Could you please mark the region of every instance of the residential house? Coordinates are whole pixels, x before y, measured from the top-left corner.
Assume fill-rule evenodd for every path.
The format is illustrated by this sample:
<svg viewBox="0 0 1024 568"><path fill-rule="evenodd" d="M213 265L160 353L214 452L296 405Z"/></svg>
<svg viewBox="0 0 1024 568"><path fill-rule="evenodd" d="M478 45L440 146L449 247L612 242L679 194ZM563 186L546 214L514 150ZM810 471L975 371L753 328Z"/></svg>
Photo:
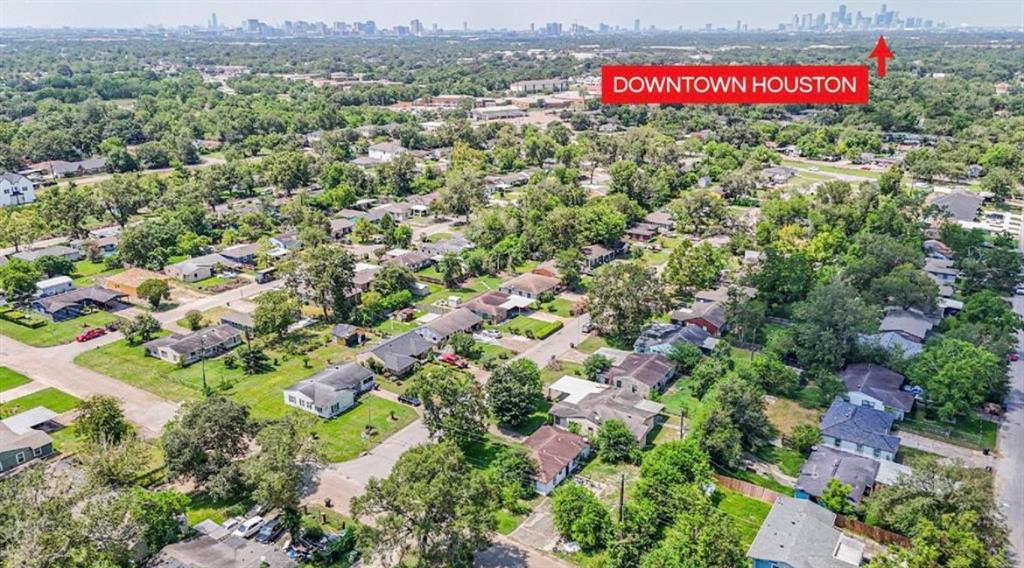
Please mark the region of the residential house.
<svg viewBox="0 0 1024 568"><path fill-rule="evenodd" d="M336 324L332 330L331 334L337 343L352 347L358 346L366 341L366 334L363 329L350 324Z"/></svg>
<svg viewBox="0 0 1024 568"><path fill-rule="evenodd" d="M407 201L411 206L414 215L421 216L428 215L434 202L436 202L440 195L438 191L434 191L429 193L420 195L413 195L408 197Z"/></svg>
<svg viewBox="0 0 1024 568"><path fill-rule="evenodd" d="M403 251L402 253L391 257L384 264L394 264L405 267L414 272L421 270L431 265L433 261L431 257L420 251Z"/></svg>
<svg viewBox="0 0 1024 568"><path fill-rule="evenodd" d="M381 367L384 372L396 377L402 377L410 373L417 365L426 360L427 356L431 351L434 344L413 330L389 339L362 354L363 359L375 360Z"/></svg>
<svg viewBox="0 0 1024 568"><path fill-rule="evenodd" d="M490 197L497 192L503 192L528 184L530 177L530 172L526 171L519 171L510 173L489 175L484 177L484 189L486 196Z"/></svg>
<svg viewBox="0 0 1024 568"><path fill-rule="evenodd" d="M373 372L356 363L347 363L325 369L307 378L284 390L284 398L285 404L317 415L326 419L336 416L354 406L356 398L361 394L373 390L375 383Z"/></svg>
<svg viewBox="0 0 1024 568"><path fill-rule="evenodd" d="M260 250L260 245L257 243L247 243L230 246L220 251L220 255L226 259L240 265L245 265L254 266L257 261L257 256Z"/></svg>
<svg viewBox="0 0 1024 568"><path fill-rule="evenodd" d="M928 276L940 286L946 285L951 286L955 284L960 271L954 268L954 262L949 259L930 258L926 259L923 269Z"/></svg>
<svg viewBox="0 0 1024 568"><path fill-rule="evenodd" d="M653 392L662 393L676 375L677 365L662 353L629 353L622 362L612 367L603 374L602 382L646 398Z"/></svg>
<svg viewBox="0 0 1024 568"><path fill-rule="evenodd" d="M83 258L82 252L77 249L64 245L57 245L38 249L25 250L11 254L11 258L17 258L29 262L34 262L39 259L45 257L54 257L63 258L72 262L77 262Z"/></svg>
<svg viewBox="0 0 1024 568"><path fill-rule="evenodd" d="M527 438L523 443L530 451L538 467L535 476L535 490L542 495L547 495L578 468L581 462L589 455L590 447L586 439L581 436L545 424Z"/></svg>
<svg viewBox="0 0 1024 568"><path fill-rule="evenodd" d="M459 333L470 333L481 328L484 320L473 311L463 308L457 308L437 318L416 330L417 333L432 343L437 344L445 341L453 335Z"/></svg>
<svg viewBox="0 0 1024 568"><path fill-rule="evenodd" d="M175 264L169 265L164 268L164 273L171 277L188 283L200 281L210 278L223 269L241 269L242 265L218 253L213 253L187 259Z"/></svg>
<svg viewBox="0 0 1024 568"><path fill-rule="evenodd" d="M44 407L36 407L0 421L0 474L6 473L30 461L51 455L54 451L52 437L43 429L57 417L56 413Z"/></svg>
<svg viewBox="0 0 1024 568"><path fill-rule="evenodd" d="M861 565L864 553L865 543L845 534L835 527L836 514L808 500L783 497L778 498L762 524L746 555L752 559L753 568L853 568Z"/></svg>
<svg viewBox="0 0 1024 568"><path fill-rule="evenodd" d="M108 170L106 158L102 157L95 157L84 160L71 162L60 160L53 160L30 165L29 169L44 175L49 175L55 178L87 175L106 172Z"/></svg>
<svg viewBox="0 0 1024 568"><path fill-rule="evenodd" d="M302 244L296 232L284 232L269 239L269 242L275 247L283 251L294 252L299 250L302 248Z"/></svg>
<svg viewBox="0 0 1024 568"><path fill-rule="evenodd" d="M593 437L606 420L617 419L623 422L641 444L645 443L649 434L657 424L664 405L629 392L594 383L590 390L585 390L576 383L581 380L574 377L564 377L549 387L549 391L561 397L549 410L555 426L568 430L571 424L577 424L582 434ZM595 387L602 387L599 391Z"/></svg>
<svg viewBox="0 0 1024 568"><path fill-rule="evenodd" d="M942 242L934 239L929 239L924 241L922 247L928 258L951 261L954 256L952 249Z"/></svg>
<svg viewBox="0 0 1024 568"><path fill-rule="evenodd" d="M189 538L164 547L145 563L146 568L297 568L300 564L291 558L275 543L260 543L255 540L233 535L231 529L219 525L208 519L193 527L198 534Z"/></svg>
<svg viewBox="0 0 1024 568"><path fill-rule="evenodd" d="M330 235L332 240L338 241L342 240L351 233L356 223L350 219L342 218L330 220Z"/></svg>
<svg viewBox="0 0 1024 568"><path fill-rule="evenodd" d="M636 223L626 229L625 237L631 240L641 242L650 242L657 234L658 229L653 225L645 223Z"/></svg>
<svg viewBox="0 0 1024 568"><path fill-rule="evenodd" d="M499 286L499 290L506 293L520 296L531 299L537 299L546 292L556 292L561 282L557 278L553 278L533 273L525 273L509 280L503 283Z"/></svg>
<svg viewBox="0 0 1024 568"><path fill-rule="evenodd" d="M600 244L596 244L582 247L583 261L582 272L590 274L598 267L613 260L620 254L629 248L625 244L620 242L615 247L610 249Z"/></svg>
<svg viewBox="0 0 1024 568"><path fill-rule="evenodd" d="M71 241L70 245L74 248L78 249L84 256L89 256L92 250L98 251L101 256L105 258L113 255L117 250L119 243L119 234L110 234L108 235L96 236L85 239L79 239Z"/></svg>
<svg viewBox="0 0 1024 568"><path fill-rule="evenodd" d="M390 216L395 222L402 222L407 220L411 217L413 210L411 204L404 202L397 202L380 205L369 210L366 214L367 220L374 223L378 222L386 216Z"/></svg>
<svg viewBox="0 0 1024 568"><path fill-rule="evenodd" d="M720 340L713 337L704 329L697 326L673 324L653 323L643 329L634 344L634 351L638 353L661 353L666 354L670 353L674 345L685 343L689 343L697 346L708 354Z"/></svg>
<svg viewBox="0 0 1024 568"><path fill-rule="evenodd" d="M872 490L879 470L880 462L870 458L822 446L814 449L804 463L795 486L795 497L816 500L822 496L829 482L834 478L851 488L848 497L851 503L856 504Z"/></svg>
<svg viewBox="0 0 1024 568"><path fill-rule="evenodd" d="M955 191L948 193L933 193L928 200L929 204L946 213L959 223L973 223L976 219L984 201L983 197L977 194L960 191Z"/></svg>
<svg viewBox="0 0 1024 568"><path fill-rule="evenodd" d="M897 355L903 359L907 359L917 355L923 351L924 347L922 343L908 339L896 332L888 331L889 332L867 335L859 335L858 340L859 344L864 346L879 347Z"/></svg>
<svg viewBox="0 0 1024 568"><path fill-rule="evenodd" d="M661 233L669 233L673 231L675 226L671 213L664 211L655 211L648 214L644 219L644 223L656 227Z"/></svg>
<svg viewBox="0 0 1024 568"><path fill-rule="evenodd" d="M923 344L936 324L936 319L916 309L906 309L895 307L888 307L879 328L880 333L892 332L900 335L910 341Z"/></svg>
<svg viewBox="0 0 1024 568"><path fill-rule="evenodd" d="M911 393L901 390L905 380L904 376L879 365L868 363L858 363L847 366L839 375L847 387L847 400L855 405L866 406L890 413L900 421L912 410L915 398Z"/></svg>
<svg viewBox="0 0 1024 568"><path fill-rule="evenodd" d="M74 289L58 294L34 299L31 304L31 310L47 317L56 322L63 321L77 317L88 308L93 308L105 310L112 310L120 307L120 300L127 295L121 292L102 287L95 286L86 288Z"/></svg>
<svg viewBox="0 0 1024 568"><path fill-rule="evenodd" d="M725 304L721 302L695 302L692 307L675 310L670 313L670 321L674 324L701 328L713 337L719 337L726 325L726 319Z"/></svg>
<svg viewBox="0 0 1024 568"><path fill-rule="evenodd" d="M771 186L778 186L786 184L790 179L796 175L796 170L792 168L779 166L773 166L765 169L761 172Z"/></svg>
<svg viewBox="0 0 1024 568"><path fill-rule="evenodd" d="M539 264L531 270L531 273L556 279L561 280L561 271L557 268L557 263L554 259L550 259Z"/></svg>
<svg viewBox="0 0 1024 568"><path fill-rule="evenodd" d="M172 363L183 366L208 358L215 357L228 351L242 343L242 332L229 325L221 324L185 335L176 333L147 342L142 345L147 355Z"/></svg>
<svg viewBox="0 0 1024 568"><path fill-rule="evenodd" d="M434 258L442 257L447 254L460 254L464 251L473 247L473 244L467 239L461 235L455 235L449 238L440 240L436 242L423 242L416 246L419 251Z"/></svg>
<svg viewBox="0 0 1024 568"><path fill-rule="evenodd" d="M233 310L228 310L221 316L220 321L221 324L230 326L250 335L255 334L255 324L252 314Z"/></svg>
<svg viewBox="0 0 1024 568"><path fill-rule="evenodd" d="M490 290L462 304L462 308L472 312L487 322L497 324L528 310L534 301L529 299L499 291Z"/></svg>
<svg viewBox="0 0 1024 568"><path fill-rule="evenodd" d="M397 142L384 142L371 145L368 149L368 157L381 162L389 162L401 155L410 151Z"/></svg>
<svg viewBox="0 0 1024 568"><path fill-rule="evenodd" d="M36 290L35 297L46 297L64 293L70 291L73 287L73 280L68 276L63 275L41 280L35 284Z"/></svg>
<svg viewBox="0 0 1024 568"><path fill-rule="evenodd" d="M9 172L5 172L0 175L0 207L4 207L31 203L35 201L35 191L33 182L23 175Z"/></svg>
<svg viewBox="0 0 1024 568"><path fill-rule="evenodd" d="M870 407L856 405L837 398L821 420L822 445L880 460L893 460L899 448L900 438L891 434L892 427L895 419L891 414Z"/></svg>

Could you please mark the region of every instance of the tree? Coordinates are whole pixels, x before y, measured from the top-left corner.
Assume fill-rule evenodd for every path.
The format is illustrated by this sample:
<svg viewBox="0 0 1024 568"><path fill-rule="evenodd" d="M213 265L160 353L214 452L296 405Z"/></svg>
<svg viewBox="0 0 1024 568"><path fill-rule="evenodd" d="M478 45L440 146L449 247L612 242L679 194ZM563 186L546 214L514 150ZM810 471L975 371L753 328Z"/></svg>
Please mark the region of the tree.
<svg viewBox="0 0 1024 568"><path fill-rule="evenodd" d="M710 391L719 380L727 374L728 368L725 362L718 358L704 358L693 369L689 380L693 394L702 400L709 391Z"/></svg>
<svg viewBox="0 0 1024 568"><path fill-rule="evenodd" d="M228 497L237 490L238 471L235 462L250 450L250 416L248 407L239 404L230 399L219 396L212 396L202 400L185 404L177 416L165 426L161 441L169 478L193 481L199 488L216 489L217 497Z"/></svg>
<svg viewBox="0 0 1024 568"><path fill-rule="evenodd" d="M96 197L98 204L122 229L126 227L131 218L143 208L150 205L151 193L149 186L142 184L137 174L126 174L124 175L116 175L93 186L93 193Z"/></svg>
<svg viewBox="0 0 1024 568"><path fill-rule="evenodd" d="M822 506L838 514L845 515L851 515L854 511L854 507L850 499L851 486L843 483L839 479L832 478L828 482L819 501Z"/></svg>
<svg viewBox="0 0 1024 568"><path fill-rule="evenodd" d="M676 364L679 372L684 375L690 374L702 360L703 356L702 352L699 347L690 343L675 343L669 350L666 356Z"/></svg>
<svg viewBox="0 0 1024 568"><path fill-rule="evenodd" d="M888 552L872 560L871 566L881 568L933 568L938 566L982 568L1003 568L1007 566L1005 548L988 546L976 533L977 517L975 513L967 512L954 515L944 515L936 521L922 520L916 529L911 548L891 547Z"/></svg>
<svg viewBox="0 0 1024 568"><path fill-rule="evenodd" d="M574 247L561 251L555 255L555 266L558 271L560 279L562 285L569 289L574 290L578 289L581 283L582 276L580 266L581 268L584 258L582 252L578 249Z"/></svg>
<svg viewBox="0 0 1024 568"><path fill-rule="evenodd" d="M354 258L343 248L336 245L322 245L302 252L285 268L286 285L297 295L302 295L321 307L325 319L329 319L332 311L336 319L343 320L349 315L351 307L349 299L349 291L353 288L354 268Z"/></svg>
<svg viewBox="0 0 1024 568"><path fill-rule="evenodd" d="M635 462L638 456L640 448L636 438L623 421L618 419L612 419L603 421L593 442L603 461L610 463Z"/></svg>
<svg viewBox="0 0 1024 568"><path fill-rule="evenodd" d="M706 242L696 245L688 239L683 239L677 247L672 250L665 269L665 280L680 289L690 292L697 290L713 288L717 286L726 265L726 258L722 251Z"/></svg>
<svg viewBox="0 0 1024 568"><path fill-rule="evenodd" d="M143 525L143 538L150 550L159 550L165 546L178 540L181 534L179 517L185 513L189 504L189 497L175 490L155 491L148 491L136 487L131 490L133 504L132 511L132 516L138 519Z"/></svg>
<svg viewBox="0 0 1024 568"><path fill-rule="evenodd" d="M21 245L34 241L41 233L43 229L41 219L34 209L24 208L13 209L9 208L0 208L0 243L13 246L16 252L20 250Z"/></svg>
<svg viewBox="0 0 1024 568"><path fill-rule="evenodd" d="M457 254L450 252L442 256L441 260L437 263L437 270L441 273L444 284L447 288L454 289L465 276L465 269L463 261Z"/></svg>
<svg viewBox="0 0 1024 568"><path fill-rule="evenodd" d="M694 424L694 436L698 441L702 450L708 455L713 462L728 468L734 468L739 467L742 453L742 434L733 421L729 413L724 409L716 405L709 411L698 417Z"/></svg>
<svg viewBox="0 0 1024 568"><path fill-rule="evenodd" d="M11 257L6 264L0 265L0 287L9 300L15 300L29 296L35 292L35 284L42 279L42 272L32 263L16 257Z"/></svg>
<svg viewBox="0 0 1024 568"><path fill-rule="evenodd" d="M456 333L448 338L448 344L456 355L470 359L475 359L480 356L481 350L476 341L470 333Z"/></svg>
<svg viewBox="0 0 1024 568"><path fill-rule="evenodd" d="M991 193L1001 200L1011 199L1019 193L1020 184L1017 177L1010 171L1004 168L992 168L981 180L981 189Z"/></svg>
<svg viewBox="0 0 1024 568"><path fill-rule="evenodd" d="M151 456L151 449L134 437L129 437L114 443L95 444L87 443L79 455L83 470L91 481L97 484L112 487L126 487L134 484L147 467Z"/></svg>
<svg viewBox="0 0 1024 568"><path fill-rule="evenodd" d="M895 305L907 309L914 308L925 312L929 312L935 309L939 290L938 285L925 273L912 264L906 263L896 267L887 275L873 280L870 286L869 297L877 303L884 305Z"/></svg>
<svg viewBox="0 0 1024 568"><path fill-rule="evenodd" d="M712 568L731 568L745 565L749 562L743 541L733 519L727 514L704 501L695 509L687 511L677 516L674 523L666 532L664 541L654 550L643 558L639 568L687 568L691 567Z"/></svg>
<svg viewBox="0 0 1024 568"><path fill-rule="evenodd" d="M763 178L759 170L760 166L756 164L748 164L727 174L722 180L721 184L722 194L726 199L734 201L738 199L749 197L755 194L757 190L764 182Z"/></svg>
<svg viewBox="0 0 1024 568"><path fill-rule="evenodd" d="M299 303L292 293L287 290L271 290L260 295L256 300L256 308L253 314L253 318L256 334L275 334L279 339L283 338L289 327L301 318L301 311Z"/></svg>
<svg viewBox="0 0 1024 568"><path fill-rule="evenodd" d="M578 543L582 549L589 551L601 548L607 541L611 524L609 512L593 493L581 485L569 483L560 486L552 493L552 508L555 527L564 539Z"/></svg>
<svg viewBox="0 0 1024 568"><path fill-rule="evenodd" d="M151 315L147 313L141 313L133 319L126 322L121 325L120 330L125 337L129 344L137 344L148 341L158 332L161 330L160 322Z"/></svg>
<svg viewBox="0 0 1024 568"><path fill-rule="evenodd" d="M866 332L871 325L878 321L876 311L865 304L851 285L835 280L813 290L804 301L793 308L793 330L798 360L806 367L818 367L835 370L842 367L856 348L859 333Z"/></svg>
<svg viewBox="0 0 1024 568"><path fill-rule="evenodd" d="M94 395L82 401L77 408L78 416L75 422L75 429L77 436L93 444L104 446L117 444L134 434L134 428L125 418L119 400L111 396L103 395Z"/></svg>
<svg viewBox="0 0 1024 568"><path fill-rule="evenodd" d="M921 354L915 357L907 371L908 378L915 384L923 387L929 403L943 419L952 419L961 414L968 412L986 400L1000 400L1007 390L1007 378L1003 363L990 352L983 348L955 338L944 338L929 344Z"/></svg>
<svg viewBox="0 0 1024 568"><path fill-rule="evenodd" d="M257 346L250 343L239 349L239 357L244 374L249 375L259 374L267 369L269 359L265 352Z"/></svg>
<svg viewBox="0 0 1024 568"><path fill-rule="evenodd" d="M470 167L460 167L449 170L445 177L445 183L439 192L437 203L439 210L449 214L467 216L476 206L483 205L486 201L482 177L479 171Z"/></svg>
<svg viewBox="0 0 1024 568"><path fill-rule="evenodd" d="M772 248L765 250L764 259L752 278L753 285L758 291L758 299L764 302L769 312L773 314L783 312L787 305L804 299L815 283L815 274L813 262L803 251L784 254Z"/></svg>
<svg viewBox="0 0 1024 568"><path fill-rule="evenodd" d="M788 367L776 356L769 354L759 354L754 357L749 366L741 375L772 395L794 396L799 387L799 376L795 370Z"/></svg>
<svg viewBox="0 0 1024 568"><path fill-rule="evenodd" d="M712 404L716 404L727 412L742 435L743 448L755 449L770 443L778 434L766 415L766 403L762 389L745 381L734 375L728 375L719 381L711 394L713 400Z"/></svg>
<svg viewBox="0 0 1024 568"><path fill-rule="evenodd" d="M513 425L522 423L529 415L538 400L543 394L540 372L536 364L528 359L522 358L504 364L492 373L485 387L487 403L493 415L498 422Z"/></svg>
<svg viewBox="0 0 1024 568"><path fill-rule="evenodd" d="M600 374L606 371L612 367L614 363L611 359L603 355L595 353L589 356L584 360L583 367L583 374L585 378L591 381L597 381Z"/></svg>
<svg viewBox="0 0 1024 568"><path fill-rule="evenodd" d="M926 522L939 526L946 515L972 515L970 528L990 551L1003 550L1007 542L1007 531L994 495L993 476L984 470L966 467L958 463L941 463L933 457L923 457L914 461L912 474L899 477L895 482L874 491L866 501L866 522L914 538L930 530Z"/></svg>
<svg viewBox="0 0 1024 568"><path fill-rule="evenodd" d="M202 313L197 310L189 310L186 314L184 319L187 327L192 331L197 331L203 327L204 317Z"/></svg>
<svg viewBox="0 0 1024 568"><path fill-rule="evenodd" d="M164 279L152 278L144 281L137 287L137 296L148 301L153 309L158 309L163 300L170 298L170 287Z"/></svg>
<svg viewBox="0 0 1024 568"><path fill-rule="evenodd" d="M311 179L311 159L301 151L288 151L272 154L263 160L261 164L266 182L284 191L289 196L295 189L308 185Z"/></svg>
<svg viewBox="0 0 1024 568"><path fill-rule="evenodd" d="M309 433L309 424L304 420L305 416L291 415L265 425L257 434L255 440L259 448L257 452L245 460L243 471L247 483L252 489L252 498L269 509L279 509L283 511L285 521L293 537L297 539L300 519L299 507L309 466L318 463L321 459L315 440Z"/></svg>
<svg viewBox="0 0 1024 568"><path fill-rule="evenodd" d="M397 264L385 264L374 274L374 278L370 285L371 290L380 294L385 297L402 291L411 290L416 283L416 277L407 267Z"/></svg>
<svg viewBox="0 0 1024 568"><path fill-rule="evenodd" d="M637 493L646 497L652 492L665 491L670 487L687 485L700 486L711 481L711 467L706 453L702 451L695 439L691 437L684 440L674 440L656 446L644 454L640 470L640 485ZM645 487L653 491L644 491Z"/></svg>
<svg viewBox="0 0 1024 568"><path fill-rule="evenodd" d="M363 495L354 498L351 505L352 514L358 519L373 519L373 525L366 524L359 534L366 544L368 556L386 566L400 566L407 555L414 554L420 566L466 568L472 566L474 553L487 547L496 527L494 516L498 505L498 488L482 473L474 470L466 461L461 451L450 442L415 446L402 455L386 479L371 478Z"/></svg>
<svg viewBox="0 0 1024 568"><path fill-rule="evenodd" d="M431 366L426 368L411 380L407 392L421 400L424 408L424 422L431 436L437 439L453 441L462 445L480 440L486 432L487 405L480 385L470 376L447 367Z"/></svg>
<svg viewBox="0 0 1024 568"><path fill-rule="evenodd" d="M670 206L674 219L678 223L680 231L701 236L712 234L720 230L729 218L728 203L719 195L709 190L701 189L685 193Z"/></svg>
<svg viewBox="0 0 1024 568"><path fill-rule="evenodd" d="M507 487L513 487L516 498L528 499L535 495L535 480L538 466L532 455L524 449L511 446L504 446L491 465L501 483Z"/></svg>
<svg viewBox="0 0 1024 568"><path fill-rule="evenodd" d="M643 325L662 309L664 301L661 284L653 270L633 262L610 263L598 269L589 293L591 321L596 327L620 342L631 344L639 334Z"/></svg>
<svg viewBox="0 0 1024 568"><path fill-rule="evenodd" d="M793 428L789 436L790 445L793 449L802 454L807 455L811 450L815 446L821 442L821 432L816 426L809 424L799 424Z"/></svg>
<svg viewBox="0 0 1024 568"><path fill-rule="evenodd" d="M70 182L67 186L56 185L41 193L37 199L41 218L48 226L59 231L73 239L86 238L89 234L86 224L87 220L97 212L97 205L92 192L89 188L79 186Z"/></svg>

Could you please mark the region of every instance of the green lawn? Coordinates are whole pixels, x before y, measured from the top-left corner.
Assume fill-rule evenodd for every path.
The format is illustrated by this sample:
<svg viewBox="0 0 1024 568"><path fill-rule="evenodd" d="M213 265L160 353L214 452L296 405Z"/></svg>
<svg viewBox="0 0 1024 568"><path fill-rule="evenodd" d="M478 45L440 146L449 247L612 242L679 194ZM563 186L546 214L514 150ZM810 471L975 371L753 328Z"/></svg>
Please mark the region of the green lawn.
<svg viewBox="0 0 1024 568"><path fill-rule="evenodd" d="M897 424L899 429L914 433L934 439L973 449L993 449L996 445L999 427L997 423L984 420L972 415L958 417L954 423L938 420L928 419L923 411L915 410L913 416L909 416Z"/></svg>
<svg viewBox="0 0 1024 568"><path fill-rule="evenodd" d="M328 462L340 462L349 460L359 456L363 452L370 449L391 435L415 420L418 414L411 407L397 403L372 395L364 395L357 406L339 416L329 420L320 420L314 430L320 439L320 445ZM367 424L373 425L373 435L364 438L364 430ZM294 410L280 402L279 408L281 415Z"/></svg>
<svg viewBox="0 0 1024 568"><path fill-rule="evenodd" d="M795 450L785 447L781 447L767 446L758 451L757 456L769 463L778 465L782 472L792 477L799 477L803 463L807 460L804 456Z"/></svg>
<svg viewBox="0 0 1024 568"><path fill-rule="evenodd" d="M43 406L59 414L66 412L78 406L81 400L55 388L45 388L45 389L14 399L0 405L0 415L5 417L29 410L36 407Z"/></svg>
<svg viewBox="0 0 1024 568"><path fill-rule="evenodd" d="M0 334L25 344L36 347L49 347L69 343L84 330L91 327L101 327L120 318L107 312L100 311L62 322L49 322L42 327L33 329L4 320L0 320Z"/></svg>
<svg viewBox="0 0 1024 568"><path fill-rule="evenodd" d="M507 321L498 327L506 332L537 339L544 339L559 330L562 326L561 322L549 322L525 316L520 316Z"/></svg>
<svg viewBox="0 0 1024 568"><path fill-rule="evenodd" d="M220 318L231 311L231 309L227 307L216 307L202 312L201 313L203 317L202 322L202 327L220 324ZM186 320L186 318L181 318L174 323L185 330L190 329Z"/></svg>
<svg viewBox="0 0 1024 568"><path fill-rule="evenodd" d="M196 492L189 494L190 502L186 509L186 516L190 527L208 518L220 524L232 517L244 515L253 504L251 501L234 499L228 500L215 500L204 492Z"/></svg>
<svg viewBox="0 0 1024 568"><path fill-rule="evenodd" d="M420 327L420 324L415 321L405 322L401 322L392 318L388 318L376 324L371 328L377 333L389 336L399 335L406 332Z"/></svg>
<svg viewBox="0 0 1024 568"><path fill-rule="evenodd" d="M96 282L96 278L110 276L122 272L124 268L119 268L109 269L104 262L93 262L87 259L79 261L74 264L75 268L74 272L72 276L75 287L86 287L93 286Z"/></svg>
<svg viewBox="0 0 1024 568"><path fill-rule="evenodd" d="M435 243L452 238L453 234L449 232L439 232L428 236L423 239L426 242L431 243Z"/></svg>
<svg viewBox="0 0 1024 568"><path fill-rule="evenodd" d="M719 488L714 497L718 509L730 516L736 521L735 525L740 534L744 547L748 547L752 543L765 519L771 510L771 505L765 502L754 499L724 488Z"/></svg>
<svg viewBox="0 0 1024 568"><path fill-rule="evenodd" d="M578 345L576 349L581 352L591 354L604 347L608 347L608 342L603 337L595 335L591 335Z"/></svg>
<svg viewBox="0 0 1024 568"><path fill-rule="evenodd" d="M535 401L533 410L524 421L519 424L512 426L505 426L509 429L524 436L528 436L532 434L542 426L549 422L549 413L552 403L545 398L541 397Z"/></svg>
<svg viewBox="0 0 1024 568"><path fill-rule="evenodd" d="M787 160L783 159L781 164L784 166L794 168L801 170L810 170L810 168L817 168L818 172L822 172L862 177L876 179L880 177L882 172L863 170L858 166L841 167L822 162L810 162ZM813 174L817 172L809 172Z"/></svg>
<svg viewBox="0 0 1024 568"><path fill-rule="evenodd" d="M5 391L31 382L29 378L5 367L0 367L0 392Z"/></svg>
<svg viewBox="0 0 1024 568"><path fill-rule="evenodd" d="M583 366L577 363L565 362L557 362L554 366L550 364L541 371L541 380L545 386L552 384L565 375L569 375L582 378L582 374Z"/></svg>
<svg viewBox="0 0 1024 568"><path fill-rule="evenodd" d="M720 468L716 468L721 474L781 493L789 496L793 496L795 492L793 488L780 483L773 478L764 476L745 470L739 471L727 470Z"/></svg>
<svg viewBox="0 0 1024 568"><path fill-rule="evenodd" d="M557 297L552 301L541 305L541 309L547 312L563 317L571 317L574 303L564 298Z"/></svg>

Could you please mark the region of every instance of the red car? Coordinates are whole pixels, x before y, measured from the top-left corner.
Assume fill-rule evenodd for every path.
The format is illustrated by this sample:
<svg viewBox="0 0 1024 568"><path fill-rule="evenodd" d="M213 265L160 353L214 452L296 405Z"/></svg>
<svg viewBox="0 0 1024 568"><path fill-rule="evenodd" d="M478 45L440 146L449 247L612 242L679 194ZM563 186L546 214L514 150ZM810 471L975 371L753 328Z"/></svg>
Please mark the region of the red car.
<svg viewBox="0 0 1024 568"><path fill-rule="evenodd" d="M105 329L101 328L92 328L80 334L76 338L76 342L85 342L96 338L104 335L107 333Z"/></svg>
<svg viewBox="0 0 1024 568"><path fill-rule="evenodd" d="M442 355L439 359L442 363L448 364L461 369L464 369L468 367L467 363L455 354L448 353Z"/></svg>
<svg viewBox="0 0 1024 568"><path fill-rule="evenodd" d="M1019 354L1015 352L1013 352L1008 355L1008 361L1013 362L1015 362L1019 360Z"/></svg>

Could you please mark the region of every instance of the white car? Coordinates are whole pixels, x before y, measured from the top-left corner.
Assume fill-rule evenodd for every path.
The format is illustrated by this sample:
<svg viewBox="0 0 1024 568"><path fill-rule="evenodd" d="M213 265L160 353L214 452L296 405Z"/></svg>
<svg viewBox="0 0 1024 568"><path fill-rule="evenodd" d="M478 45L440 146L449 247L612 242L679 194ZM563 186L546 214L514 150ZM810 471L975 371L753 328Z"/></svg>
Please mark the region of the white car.
<svg viewBox="0 0 1024 568"><path fill-rule="evenodd" d="M1018 295L1024 295L1024 285L1018 285L1015 289L1015 294Z"/></svg>
<svg viewBox="0 0 1024 568"><path fill-rule="evenodd" d="M257 533L263 522L263 518L257 515L242 522L232 534L244 538L248 538Z"/></svg>

